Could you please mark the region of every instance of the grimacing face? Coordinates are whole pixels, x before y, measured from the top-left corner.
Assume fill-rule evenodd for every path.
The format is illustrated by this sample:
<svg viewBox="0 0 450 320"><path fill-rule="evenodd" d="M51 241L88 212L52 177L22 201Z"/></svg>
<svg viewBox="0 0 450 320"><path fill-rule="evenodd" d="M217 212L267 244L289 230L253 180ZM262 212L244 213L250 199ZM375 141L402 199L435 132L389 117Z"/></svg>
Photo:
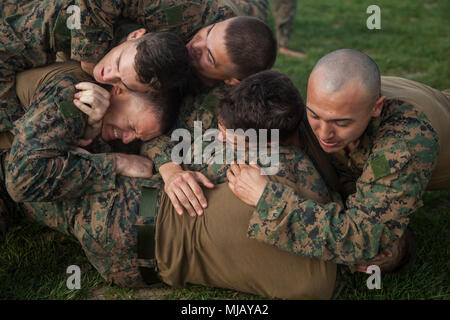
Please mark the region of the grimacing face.
<svg viewBox="0 0 450 320"><path fill-rule="evenodd" d="M359 143L359 139L366 129L370 121L374 117L378 117L381 113L385 97L379 98L375 104L371 103L367 96L366 91L362 85L356 81L351 81L343 88L337 92L329 92L325 87L318 74L313 73L310 78L308 84L306 105L308 121L323 150L328 153L333 153L348 147L352 150Z"/></svg>
<svg viewBox="0 0 450 320"><path fill-rule="evenodd" d="M145 29L140 29L131 33L124 42L113 48L97 63L93 71L93 76L97 82L118 86L123 89L139 92L145 92L149 90L149 85L140 82L134 65L137 52L137 45L136 40L145 34Z"/></svg>
<svg viewBox="0 0 450 320"><path fill-rule="evenodd" d="M189 54L190 63L201 77L211 80L219 80L231 85L235 84L239 81L233 77L232 72L236 66L231 61L226 49L225 42L226 29L232 18L227 20L207 26L198 31L186 46Z"/></svg>
<svg viewBox="0 0 450 320"><path fill-rule="evenodd" d="M159 122L148 102L132 93L119 87L113 87L111 91L110 107L105 114L103 120L101 136L106 141L120 139L125 145L137 139L147 141L157 136L161 135Z"/></svg>

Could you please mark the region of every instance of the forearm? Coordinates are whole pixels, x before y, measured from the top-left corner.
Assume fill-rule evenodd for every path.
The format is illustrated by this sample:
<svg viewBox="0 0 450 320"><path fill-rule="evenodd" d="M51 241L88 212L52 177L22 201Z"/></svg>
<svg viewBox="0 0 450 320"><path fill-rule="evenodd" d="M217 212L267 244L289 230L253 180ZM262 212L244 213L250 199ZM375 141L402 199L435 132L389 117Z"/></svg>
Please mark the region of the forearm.
<svg viewBox="0 0 450 320"><path fill-rule="evenodd" d="M159 172L161 166L168 163L173 161L172 160L171 156L172 148L176 145L171 139L169 135L163 135L153 139L142 144L140 154L154 161L155 171Z"/></svg>
<svg viewBox="0 0 450 320"><path fill-rule="evenodd" d="M28 153L20 152L18 148L13 144L7 167L7 188L10 195L14 200L19 202L32 201L52 201L64 198L74 198L93 193L110 190L115 188L116 177L114 156L111 154L88 154L71 151L64 152L40 151L33 153Z"/></svg>
<svg viewBox="0 0 450 320"><path fill-rule="evenodd" d="M373 258L382 250L388 247L399 237L406 227L409 219L407 214L397 219L396 223L379 217L377 218L362 206L358 207L354 206L345 210L341 204L332 202L324 205L314 201L306 199L297 194L293 189L279 183L269 182L266 187L249 222L249 237L275 246L283 250L309 257L344 264L354 264L367 261Z"/></svg>

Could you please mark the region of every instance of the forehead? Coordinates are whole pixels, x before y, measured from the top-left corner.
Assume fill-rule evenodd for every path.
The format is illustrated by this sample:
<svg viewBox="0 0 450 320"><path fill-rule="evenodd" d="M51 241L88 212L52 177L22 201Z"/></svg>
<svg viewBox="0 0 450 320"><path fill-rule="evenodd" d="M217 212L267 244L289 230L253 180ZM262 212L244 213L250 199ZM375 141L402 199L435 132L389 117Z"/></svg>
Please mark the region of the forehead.
<svg viewBox="0 0 450 320"><path fill-rule="evenodd" d="M160 133L160 126L158 118L154 110L154 106L149 106L148 103L145 107L135 108L135 111L130 119L131 124L133 125L137 133L142 141L148 140L152 138Z"/></svg>
<svg viewBox="0 0 450 320"><path fill-rule="evenodd" d="M206 29L208 30L213 27L207 36L207 42L206 47L210 50L216 61L216 66L218 67L221 65L227 65L231 63L231 60L228 54L225 41L226 31L229 22L228 20L217 23L213 26L210 26Z"/></svg>
<svg viewBox="0 0 450 320"><path fill-rule="evenodd" d="M135 43L131 41L127 41L122 49L118 54L119 64L118 66L122 80L126 80L130 82L135 86L140 84L137 73L135 69L135 61L137 52L137 48Z"/></svg>
<svg viewBox="0 0 450 320"><path fill-rule="evenodd" d="M335 92L327 88L326 81L316 77L311 77L308 83L307 96L307 105L309 109L318 115L325 117L354 118L367 113L367 96L361 84L357 81L351 81L342 88Z"/></svg>

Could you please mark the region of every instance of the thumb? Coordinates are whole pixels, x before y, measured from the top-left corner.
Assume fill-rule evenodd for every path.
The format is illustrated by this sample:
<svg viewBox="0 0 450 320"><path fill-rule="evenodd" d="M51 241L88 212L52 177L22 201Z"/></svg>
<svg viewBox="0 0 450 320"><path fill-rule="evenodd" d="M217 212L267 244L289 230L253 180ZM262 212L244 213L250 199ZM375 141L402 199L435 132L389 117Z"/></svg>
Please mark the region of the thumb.
<svg viewBox="0 0 450 320"><path fill-rule="evenodd" d="M209 188L213 188L214 186L214 185L206 176L199 172L196 172L196 180L203 184L205 186Z"/></svg>

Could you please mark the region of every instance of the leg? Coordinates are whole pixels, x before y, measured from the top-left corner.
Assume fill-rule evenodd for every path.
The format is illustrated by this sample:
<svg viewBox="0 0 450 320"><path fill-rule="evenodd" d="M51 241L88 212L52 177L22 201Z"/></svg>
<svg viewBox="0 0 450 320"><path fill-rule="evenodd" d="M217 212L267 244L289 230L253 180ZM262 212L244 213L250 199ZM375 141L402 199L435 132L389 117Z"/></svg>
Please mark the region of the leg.
<svg viewBox="0 0 450 320"><path fill-rule="evenodd" d="M275 28L277 36L279 47L280 53L289 55L294 57L301 58L305 58L306 56L303 52L299 51L295 51L288 49L288 46L290 38L294 25L297 6L297 0L273 0L272 4L273 6L273 12L275 23Z"/></svg>

